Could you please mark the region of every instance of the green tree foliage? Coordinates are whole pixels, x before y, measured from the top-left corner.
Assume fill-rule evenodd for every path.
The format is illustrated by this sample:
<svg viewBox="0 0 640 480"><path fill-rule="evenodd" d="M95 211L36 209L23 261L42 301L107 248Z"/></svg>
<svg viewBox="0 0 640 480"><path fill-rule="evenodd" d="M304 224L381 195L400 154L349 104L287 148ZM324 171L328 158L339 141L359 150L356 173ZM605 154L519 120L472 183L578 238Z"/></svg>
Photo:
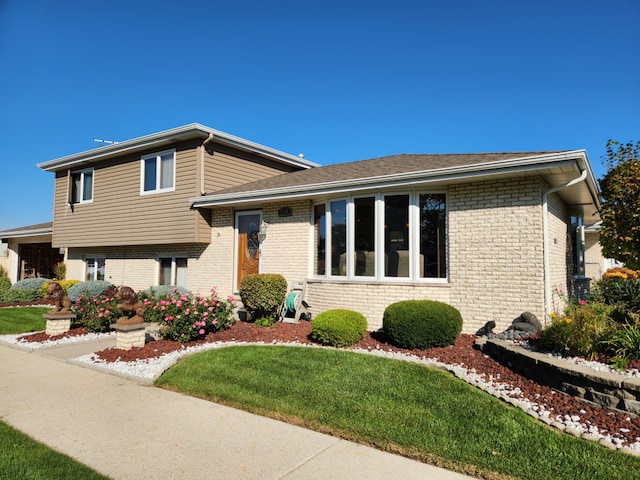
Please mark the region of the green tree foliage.
<svg viewBox="0 0 640 480"><path fill-rule="evenodd" d="M610 139L607 143L607 155L603 158L603 162L608 168L606 175L599 181L603 200L601 213L602 223L600 234L600 241L604 255L622 262L630 269L640 269L640 142L621 144Z"/></svg>

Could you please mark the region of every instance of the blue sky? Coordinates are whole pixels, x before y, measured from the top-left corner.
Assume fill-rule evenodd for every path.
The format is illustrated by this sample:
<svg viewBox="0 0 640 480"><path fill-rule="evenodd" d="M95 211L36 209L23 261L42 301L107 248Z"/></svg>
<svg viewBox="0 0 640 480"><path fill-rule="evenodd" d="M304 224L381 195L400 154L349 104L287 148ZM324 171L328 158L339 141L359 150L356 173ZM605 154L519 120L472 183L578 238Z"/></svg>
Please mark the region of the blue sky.
<svg viewBox="0 0 640 480"><path fill-rule="evenodd" d="M604 175L601 159L608 139L640 141L640 3L636 0L538 0L534 1L488 0L306 1L302 0L172 1L0 0L0 230L52 220L53 174L40 171L35 164L98 147L93 138L121 141L195 122L324 164L404 153L442 153L586 149L597 177Z"/></svg>

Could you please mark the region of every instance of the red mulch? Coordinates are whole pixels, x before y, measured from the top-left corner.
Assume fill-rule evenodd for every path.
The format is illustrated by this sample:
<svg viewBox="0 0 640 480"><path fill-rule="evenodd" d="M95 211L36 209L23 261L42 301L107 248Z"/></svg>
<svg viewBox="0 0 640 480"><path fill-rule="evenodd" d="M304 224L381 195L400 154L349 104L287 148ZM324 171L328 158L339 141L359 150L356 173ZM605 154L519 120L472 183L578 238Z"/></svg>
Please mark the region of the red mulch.
<svg viewBox="0 0 640 480"><path fill-rule="evenodd" d="M522 397L536 402L552 412L552 416L560 415L579 416L582 422L591 425L597 426L600 433L619 434L621 428L629 430L625 433L626 442L633 443L640 440L640 419L631 417L627 414L611 411L588 403L534 382L513 372L473 347L476 335L460 335L454 346L424 350L408 350L395 347L386 341L384 335L376 332L371 332L353 348L370 349L378 349L415 355L419 357L436 359L445 364L461 364L479 374L485 374L485 379L518 387L522 392ZM251 323L239 321L226 331L214 333L197 342L189 342L189 346L209 342L222 341L271 342L298 342L304 344L309 344L310 323L304 321L299 324L279 323L270 327L261 327ZM154 358L186 346L177 342L165 340L149 341L144 347L125 350L112 348L97 352L98 357L107 362ZM23 337L31 341L42 341L44 333L37 333ZM82 334L81 329L74 329L68 334Z"/></svg>

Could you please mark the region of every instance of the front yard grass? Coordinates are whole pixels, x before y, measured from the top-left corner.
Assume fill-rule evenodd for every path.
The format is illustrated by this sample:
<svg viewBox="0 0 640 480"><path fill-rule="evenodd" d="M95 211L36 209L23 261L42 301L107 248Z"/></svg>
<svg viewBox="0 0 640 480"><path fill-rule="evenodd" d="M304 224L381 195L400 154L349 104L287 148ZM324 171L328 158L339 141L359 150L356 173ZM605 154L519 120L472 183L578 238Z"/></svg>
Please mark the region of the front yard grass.
<svg viewBox="0 0 640 480"><path fill-rule="evenodd" d="M85 480L100 479L104 480L108 478L98 473L86 466L61 453L55 451L19 431L0 421L0 479L15 480L62 480L66 479L73 480L81 479Z"/></svg>
<svg viewBox="0 0 640 480"><path fill-rule="evenodd" d="M184 359L157 380L156 385L309 428L481 478L560 479L621 479L640 478L640 460L627 454L609 450L596 444L554 431L515 408L442 371L407 362L337 350L278 346L237 346L203 352Z"/></svg>
<svg viewBox="0 0 640 480"><path fill-rule="evenodd" d="M0 335L26 333L46 330L46 320L43 316L51 308L33 307L18 307L14 308L0 308Z"/></svg>

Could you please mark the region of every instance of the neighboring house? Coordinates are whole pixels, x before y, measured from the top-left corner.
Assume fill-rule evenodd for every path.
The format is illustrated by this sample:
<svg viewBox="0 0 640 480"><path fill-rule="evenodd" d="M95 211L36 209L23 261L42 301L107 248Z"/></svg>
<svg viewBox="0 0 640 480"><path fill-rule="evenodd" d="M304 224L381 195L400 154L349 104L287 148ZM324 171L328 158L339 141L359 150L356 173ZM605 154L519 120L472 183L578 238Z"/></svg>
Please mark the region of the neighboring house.
<svg viewBox="0 0 640 480"><path fill-rule="evenodd" d="M465 332L473 332L492 319L500 331L525 310L542 318L558 306L554 291L580 291L585 275L584 251L581 246L583 223L598 222L599 195L585 151L423 155L400 155L322 167L305 160L195 124L42 163L38 167L56 174L52 247L66 249L67 278L96 278L141 290L155 284L179 284L196 293L207 294L214 285L221 296L234 295L243 276L251 272L280 273L290 282L305 279L307 300L314 315L329 308L351 308L366 315L370 328L380 327L385 306L400 300L417 298L440 300L456 306L463 315Z"/></svg>
<svg viewBox="0 0 640 480"><path fill-rule="evenodd" d="M64 259L64 251L52 247L52 222L0 231L0 265L4 267L7 272L12 283L23 279L40 277L52 278L54 265Z"/></svg>

